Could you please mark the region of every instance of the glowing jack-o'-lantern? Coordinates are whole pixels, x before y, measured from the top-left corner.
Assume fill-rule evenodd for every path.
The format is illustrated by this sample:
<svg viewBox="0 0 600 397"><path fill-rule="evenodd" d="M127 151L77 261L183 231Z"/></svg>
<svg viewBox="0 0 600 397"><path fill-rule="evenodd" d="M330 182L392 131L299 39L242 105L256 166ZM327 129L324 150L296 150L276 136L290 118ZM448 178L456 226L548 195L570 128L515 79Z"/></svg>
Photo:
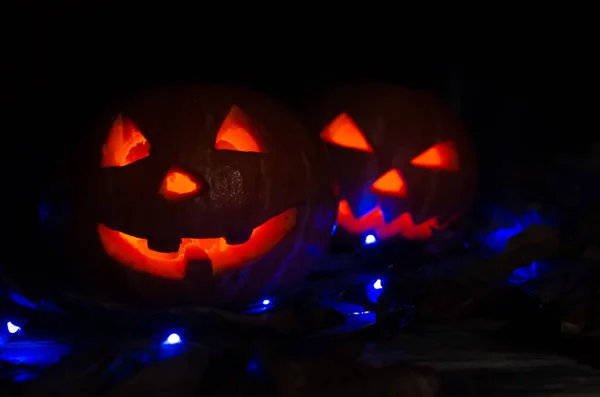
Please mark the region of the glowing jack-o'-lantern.
<svg viewBox="0 0 600 397"><path fill-rule="evenodd" d="M96 243L108 257L113 269L127 269L139 287L141 282L166 303L220 303L245 302L266 295L289 290L310 271L311 263L324 248L335 219L335 203L325 149L318 138L307 133L291 112L281 105L259 95L239 89L191 86L165 88L149 92L122 103L101 128L102 143L96 139L93 144L101 158L91 157L96 165L95 177L80 183L87 186L85 198L79 200L79 211L87 216L85 226L95 221ZM108 272L111 265L98 265L97 272ZM95 204L92 211L86 210L92 200Z"/></svg>
<svg viewBox="0 0 600 397"><path fill-rule="evenodd" d="M462 214L470 206L475 184L475 169L473 151L464 129L450 109L430 94L387 85L372 84L339 89L326 96L317 113L317 128L322 139L329 147L339 185L340 200L337 218L338 230L361 237L371 233L380 240L398 236L412 240L423 240L432 236L433 230L442 228Z"/></svg>

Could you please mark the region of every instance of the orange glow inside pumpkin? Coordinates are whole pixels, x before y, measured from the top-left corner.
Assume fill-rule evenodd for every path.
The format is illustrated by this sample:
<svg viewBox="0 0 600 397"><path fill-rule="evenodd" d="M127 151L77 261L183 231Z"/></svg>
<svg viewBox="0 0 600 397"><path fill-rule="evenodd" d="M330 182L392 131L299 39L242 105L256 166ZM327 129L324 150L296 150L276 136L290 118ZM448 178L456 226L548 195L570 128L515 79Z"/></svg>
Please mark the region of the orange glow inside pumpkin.
<svg viewBox="0 0 600 397"><path fill-rule="evenodd" d="M321 139L328 143L347 148L372 153L374 152L364 135L348 114L342 113L337 117L325 128L321 134Z"/></svg>
<svg viewBox="0 0 600 397"><path fill-rule="evenodd" d="M410 213L404 213L389 223L386 223L383 213L380 207L378 206L359 218L355 218L347 201L341 199L338 209L337 223L350 233L355 234L362 234L368 232L373 232L378 239L382 240L393 236L400 235L407 239L413 240L426 239L432 237L432 229L442 229L445 225L439 225L437 217L431 218L419 224L415 224Z"/></svg>
<svg viewBox="0 0 600 397"><path fill-rule="evenodd" d="M179 280L185 277L188 261L210 259L214 276L226 271L241 268L269 252L292 230L296 222L297 210L292 208L270 219L253 230L249 239L244 243L236 245L230 245L226 243L225 238L211 238L203 239L183 238L177 252L169 253L159 252L149 249L147 239L138 238L109 228L102 224L98 224L98 231L101 243L106 253L116 261L132 269L148 273L160 277Z"/></svg>
<svg viewBox="0 0 600 397"><path fill-rule="evenodd" d="M434 145L416 157L410 163L415 166L446 171L458 171L460 167L458 154L455 147L454 143L450 141L446 141Z"/></svg>
<svg viewBox="0 0 600 397"><path fill-rule="evenodd" d="M122 167L149 156L150 152L150 144L140 131L131 120L125 119L119 115L113 123L106 141L102 148L102 152L101 167Z"/></svg>
<svg viewBox="0 0 600 397"><path fill-rule="evenodd" d="M397 197L402 198L406 198L407 194L406 185L403 179L398 171L393 169L384 174L373 183L371 187L371 191L378 194Z"/></svg>
<svg viewBox="0 0 600 397"><path fill-rule="evenodd" d="M297 210L292 208L270 219L261 225L254 228L248 240L241 244L229 245L223 237L202 239L182 238L177 252L168 253L151 250L148 246L148 240L125 234L99 223L97 228L101 244L107 254L121 264L135 270L144 272L160 277L179 280L184 278L189 261L210 259L213 275L242 267L270 252L292 229L296 225ZM101 167L122 167L149 156L150 152L150 144L133 122L118 115L111 128L108 137L102 148ZM225 119L217 135L215 146L216 150L229 150L266 153L266 149L246 115L235 105ZM172 169L166 174L158 193L169 199L188 197L202 189L202 183L182 171Z"/></svg>
<svg viewBox="0 0 600 397"><path fill-rule="evenodd" d="M217 134L215 142L215 149L220 150L232 150L246 152L266 153L266 150L263 144L259 141L257 131L252 125L246 114L238 107L234 105L223 122Z"/></svg>
<svg viewBox="0 0 600 397"><path fill-rule="evenodd" d="M201 183L196 181L186 174L182 172L174 170L172 170L167 173L159 190L159 194L168 199L172 200L180 198L187 197L191 194L198 192L202 187Z"/></svg>

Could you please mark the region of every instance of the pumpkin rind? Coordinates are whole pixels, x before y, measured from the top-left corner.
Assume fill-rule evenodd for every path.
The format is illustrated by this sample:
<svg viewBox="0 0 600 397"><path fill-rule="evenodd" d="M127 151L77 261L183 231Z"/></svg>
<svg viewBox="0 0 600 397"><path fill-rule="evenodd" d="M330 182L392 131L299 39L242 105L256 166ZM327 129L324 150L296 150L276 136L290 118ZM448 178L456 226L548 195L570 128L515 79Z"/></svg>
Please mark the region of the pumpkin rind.
<svg viewBox="0 0 600 397"><path fill-rule="evenodd" d="M312 110L308 118L314 134L320 134L328 147L339 187L340 204L336 237L347 240L373 233L379 240L400 237L411 240L423 240L432 236L432 229L442 228L461 216L470 206L475 192L476 172L474 149L464 127L449 107L430 93L407 89L389 84L358 84L337 87L327 92Z"/></svg>
<svg viewBox="0 0 600 397"><path fill-rule="evenodd" d="M289 109L276 101L256 93L235 87L190 85L162 87L122 100L110 111L101 115L93 130L78 146L78 171L70 174L72 217L62 230L66 244L63 252L82 285L96 296L154 306L182 304L235 305L293 290L310 270L312 265L327 244L334 221L336 204L332 188L332 175L324 146L316 136L309 134ZM98 232L103 228L147 240L152 247L171 247L182 239L226 239L232 247L240 247L251 238L254 229L285 213L289 227L265 254L234 266L218 268L211 264L210 255L196 254L179 271L154 272L149 268L137 267L110 250L121 249L106 243L106 235ZM102 166L103 148L112 125L120 117L133 122L150 145L149 154L124 166ZM266 149L237 150L224 138L217 138L220 128L231 113L248 118ZM165 193L165 178L169 172L187 177L189 195L178 199Z"/></svg>

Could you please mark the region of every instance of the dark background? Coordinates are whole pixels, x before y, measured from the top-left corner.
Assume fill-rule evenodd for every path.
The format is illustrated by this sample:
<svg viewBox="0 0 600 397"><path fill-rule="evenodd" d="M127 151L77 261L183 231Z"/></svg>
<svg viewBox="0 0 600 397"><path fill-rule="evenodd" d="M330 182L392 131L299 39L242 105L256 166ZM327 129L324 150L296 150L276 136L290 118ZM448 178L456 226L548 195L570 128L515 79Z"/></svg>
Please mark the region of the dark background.
<svg viewBox="0 0 600 397"><path fill-rule="evenodd" d="M563 162L586 162L598 129L593 122L592 55L580 39L567 37L562 30L553 35L550 30L533 26L509 37L504 28L489 38L478 30L470 30L471 38L454 37L452 29L434 29L432 21L407 34L399 29L404 22L398 22L387 32L375 32L366 25L339 20L340 26L324 21L301 20L301 26L271 27L249 17L243 27L226 14L208 15L182 10L181 15L191 13L192 21L174 18L149 20L141 8L130 14L119 7L100 9L32 7L8 25L6 47L6 124L2 147L7 215L15 236L25 235L38 218L36 207L44 184L51 183L53 165L62 160L65 154L77 150L78 137L86 133L80 126L112 99L152 84L193 81L239 83L272 94L300 109L327 86L343 81L370 80L394 82L409 87L435 91L456 109L471 132L478 148L480 175L480 197L502 201L543 201L553 194L546 185L539 183L541 173ZM506 187L523 186L516 195L527 196L517 199ZM288 25L289 18L278 23ZM375 25L386 24L373 19Z"/></svg>

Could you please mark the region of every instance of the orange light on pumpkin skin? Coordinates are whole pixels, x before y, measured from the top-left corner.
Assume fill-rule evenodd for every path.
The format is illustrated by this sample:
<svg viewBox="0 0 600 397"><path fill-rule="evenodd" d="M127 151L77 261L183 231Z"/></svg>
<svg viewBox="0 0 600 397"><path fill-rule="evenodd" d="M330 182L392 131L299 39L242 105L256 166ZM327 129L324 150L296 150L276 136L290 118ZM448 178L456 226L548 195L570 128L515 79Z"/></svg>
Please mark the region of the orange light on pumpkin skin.
<svg viewBox="0 0 600 397"><path fill-rule="evenodd" d="M182 172L174 170L172 170L167 173L159 190L159 194L170 200L186 197L201 190L202 184L196 181L186 174Z"/></svg>
<svg viewBox="0 0 600 397"><path fill-rule="evenodd" d="M106 141L102 148L102 152L101 167L122 167L135 162L150 155L150 144L133 122L119 115L113 123Z"/></svg>
<svg viewBox="0 0 600 397"><path fill-rule="evenodd" d="M416 157L410 163L415 166L446 171L456 171L460 170L459 157L454 144L452 141L445 141L437 144L431 147Z"/></svg>
<svg viewBox="0 0 600 397"><path fill-rule="evenodd" d="M164 278L179 280L185 277L188 261L210 259L214 275L239 268L261 257L272 250L292 229L296 225L297 210L292 208L270 219L253 230L249 240L244 243L236 245L228 245L224 238L211 238L203 239L183 238L177 252L169 253L159 252L149 249L147 239L138 238L109 228L100 223L97 229L101 243L106 253L117 262L132 269Z"/></svg>
<svg viewBox="0 0 600 397"><path fill-rule="evenodd" d="M415 224L410 213L404 213L400 216L389 223L386 224L382 209L378 206L359 218L355 218L347 201L341 199L338 209L337 224L352 234L362 234L368 232L373 232L380 241L395 236L401 236L407 239L414 240L422 240L430 238L433 234L432 229L442 229L446 225L439 225L438 220L435 216L419 224Z"/></svg>

